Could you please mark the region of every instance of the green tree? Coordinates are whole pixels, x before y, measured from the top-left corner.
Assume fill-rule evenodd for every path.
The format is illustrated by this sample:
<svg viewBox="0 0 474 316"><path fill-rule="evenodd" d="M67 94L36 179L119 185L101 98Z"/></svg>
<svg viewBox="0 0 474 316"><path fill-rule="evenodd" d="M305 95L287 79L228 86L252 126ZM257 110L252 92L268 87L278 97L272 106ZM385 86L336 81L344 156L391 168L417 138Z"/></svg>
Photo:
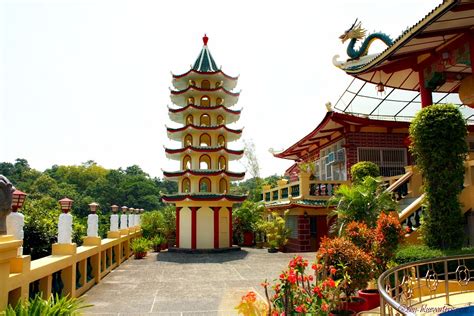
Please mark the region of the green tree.
<svg viewBox="0 0 474 316"><path fill-rule="evenodd" d="M424 190L426 194L426 207L423 218L423 233L425 242L428 246L443 249L460 248L464 240L463 221L461 213L461 206L459 200L459 196L463 188L464 172L464 163L468 150L465 138L467 134L466 122L457 107L453 105L432 105L419 111L410 126L410 136L412 140L410 149L416 160L417 165L421 171L424 181Z"/></svg>

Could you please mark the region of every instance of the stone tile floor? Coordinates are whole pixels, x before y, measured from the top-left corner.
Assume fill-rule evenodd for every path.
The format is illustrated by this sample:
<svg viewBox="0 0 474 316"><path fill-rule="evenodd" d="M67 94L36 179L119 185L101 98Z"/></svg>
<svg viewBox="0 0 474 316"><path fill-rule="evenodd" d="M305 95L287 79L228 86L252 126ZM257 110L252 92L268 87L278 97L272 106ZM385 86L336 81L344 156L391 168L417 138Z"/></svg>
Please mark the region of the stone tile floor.
<svg viewBox="0 0 474 316"><path fill-rule="evenodd" d="M236 315L234 308L247 291L254 290L263 298L265 293L260 285L265 279L272 280L276 278L295 254L280 253L272 254L268 253L266 249L243 248L242 251L213 254L183 254L163 252L159 254L150 253L146 259L140 260L130 259L109 274L97 285L87 292L84 296L86 303L94 305L85 311L85 315L138 315L168 315L172 316L209 315ZM311 261L314 260L315 253L305 253L301 256Z"/></svg>

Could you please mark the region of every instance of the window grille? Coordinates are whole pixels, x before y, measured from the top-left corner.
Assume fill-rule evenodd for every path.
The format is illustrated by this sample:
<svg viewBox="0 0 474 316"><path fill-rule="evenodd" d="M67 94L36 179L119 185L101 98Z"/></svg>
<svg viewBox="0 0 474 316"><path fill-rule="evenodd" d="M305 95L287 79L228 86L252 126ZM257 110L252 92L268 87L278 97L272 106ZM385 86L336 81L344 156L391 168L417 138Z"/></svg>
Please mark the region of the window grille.
<svg viewBox="0 0 474 316"><path fill-rule="evenodd" d="M381 176L393 176L402 174L406 173L404 168L407 164L407 152L405 148L386 148L364 147L359 147L358 150L358 161L369 161L374 163L378 165L380 169Z"/></svg>
<svg viewBox="0 0 474 316"><path fill-rule="evenodd" d="M290 238L297 239L298 237L298 224L297 222L298 218L297 216L293 216L289 215L291 216L287 216L285 223L286 228L290 229Z"/></svg>

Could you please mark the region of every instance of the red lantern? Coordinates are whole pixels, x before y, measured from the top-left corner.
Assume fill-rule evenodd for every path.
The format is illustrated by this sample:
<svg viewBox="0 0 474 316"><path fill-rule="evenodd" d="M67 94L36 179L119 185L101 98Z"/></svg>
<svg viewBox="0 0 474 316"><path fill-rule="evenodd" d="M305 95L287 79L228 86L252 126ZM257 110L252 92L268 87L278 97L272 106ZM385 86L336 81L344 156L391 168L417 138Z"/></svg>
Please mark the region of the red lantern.
<svg viewBox="0 0 474 316"><path fill-rule="evenodd" d="M96 213L97 209L97 208L99 205L98 203L94 202L93 202L89 204L91 214L92 213Z"/></svg>
<svg viewBox="0 0 474 316"><path fill-rule="evenodd" d="M12 204L12 211L15 212L19 209L21 209L21 208L24 203L27 194L19 190L15 190L13 193Z"/></svg>
<svg viewBox="0 0 474 316"><path fill-rule="evenodd" d="M382 82L379 82L376 87L378 93L383 94L385 91L384 86Z"/></svg>

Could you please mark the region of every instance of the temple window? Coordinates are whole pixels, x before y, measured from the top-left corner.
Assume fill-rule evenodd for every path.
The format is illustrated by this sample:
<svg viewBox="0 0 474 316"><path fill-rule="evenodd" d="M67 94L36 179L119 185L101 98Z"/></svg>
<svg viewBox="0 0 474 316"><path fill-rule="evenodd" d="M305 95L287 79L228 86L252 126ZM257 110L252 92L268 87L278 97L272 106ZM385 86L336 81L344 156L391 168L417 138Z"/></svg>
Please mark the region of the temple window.
<svg viewBox="0 0 474 316"><path fill-rule="evenodd" d="M211 169L211 158L207 155L202 155L199 160L199 168L203 170L207 170Z"/></svg>
<svg viewBox="0 0 474 316"><path fill-rule="evenodd" d="M193 142L193 140L192 135L188 134L187 134L184 139L184 145L185 147L190 146L192 146Z"/></svg>
<svg viewBox="0 0 474 316"><path fill-rule="evenodd" d="M216 100L216 105L223 105L224 101L222 98L218 97Z"/></svg>
<svg viewBox="0 0 474 316"><path fill-rule="evenodd" d="M210 98L208 96L205 96L201 97L200 105L205 107L209 107L210 105Z"/></svg>
<svg viewBox="0 0 474 316"><path fill-rule="evenodd" d="M184 178L182 181L182 193L189 193L191 188L191 184L189 178Z"/></svg>
<svg viewBox="0 0 474 316"><path fill-rule="evenodd" d="M220 156L218 160L218 169L225 170L226 170L226 158L222 156Z"/></svg>
<svg viewBox="0 0 474 316"><path fill-rule="evenodd" d="M194 105L195 101L194 97L188 97L188 104L190 104Z"/></svg>
<svg viewBox="0 0 474 316"><path fill-rule="evenodd" d="M201 84L201 88L204 89L210 89L210 82L207 80L202 80Z"/></svg>
<svg viewBox="0 0 474 316"><path fill-rule="evenodd" d="M203 126L210 126L210 116L207 114L203 114L202 116L201 114L200 121L200 125Z"/></svg>
<svg viewBox="0 0 474 316"><path fill-rule="evenodd" d="M222 115L219 115L217 118L217 125L221 125L225 124L225 121Z"/></svg>
<svg viewBox="0 0 474 316"><path fill-rule="evenodd" d="M186 155L183 159L182 166L183 164L183 170L187 170L191 169L191 157L188 155Z"/></svg>
<svg viewBox="0 0 474 316"><path fill-rule="evenodd" d="M186 118L186 125L192 125L193 123L193 117L190 113Z"/></svg>
<svg viewBox="0 0 474 316"><path fill-rule="evenodd" d="M196 84L194 80L189 80L189 86L195 86Z"/></svg>
<svg viewBox="0 0 474 316"><path fill-rule="evenodd" d="M199 192L211 192L211 182L209 178L201 178L199 182Z"/></svg>
<svg viewBox="0 0 474 316"><path fill-rule="evenodd" d="M222 178L221 180L220 178L219 185L219 193L226 193L227 191L227 183L226 179Z"/></svg>
<svg viewBox="0 0 474 316"><path fill-rule="evenodd" d="M225 137L223 135L219 135L218 138L218 146L222 147L225 146Z"/></svg>
<svg viewBox="0 0 474 316"><path fill-rule="evenodd" d="M202 134L200 137L200 146L204 146L209 147L211 146L211 137L207 134Z"/></svg>

